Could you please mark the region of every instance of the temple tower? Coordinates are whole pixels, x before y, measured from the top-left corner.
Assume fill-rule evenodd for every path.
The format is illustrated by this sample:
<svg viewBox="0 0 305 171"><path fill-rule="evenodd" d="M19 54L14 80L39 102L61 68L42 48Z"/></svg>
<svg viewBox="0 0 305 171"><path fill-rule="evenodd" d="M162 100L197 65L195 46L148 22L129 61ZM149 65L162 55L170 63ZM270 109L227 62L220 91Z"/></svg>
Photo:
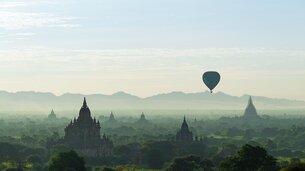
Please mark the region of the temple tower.
<svg viewBox="0 0 305 171"><path fill-rule="evenodd" d="M104 135L101 139L100 133L101 125L100 127L100 122L98 121L94 118L92 118L90 109L87 105L86 99L84 98L83 104L80 110L79 115L77 119L71 120L70 124L65 128L65 132L64 141L66 145L75 150L86 156L100 156L107 155L112 149L112 142L105 136Z"/></svg>
<svg viewBox="0 0 305 171"><path fill-rule="evenodd" d="M188 124L187 124L185 116L184 117L183 122L181 126L181 129L177 132L176 137L176 141L179 142L192 142L193 140L193 134L189 129Z"/></svg>
<svg viewBox="0 0 305 171"><path fill-rule="evenodd" d="M248 104L244 112L243 118L248 120L259 119L260 119L260 117L257 113L257 111L253 103L252 97L250 95L248 102Z"/></svg>

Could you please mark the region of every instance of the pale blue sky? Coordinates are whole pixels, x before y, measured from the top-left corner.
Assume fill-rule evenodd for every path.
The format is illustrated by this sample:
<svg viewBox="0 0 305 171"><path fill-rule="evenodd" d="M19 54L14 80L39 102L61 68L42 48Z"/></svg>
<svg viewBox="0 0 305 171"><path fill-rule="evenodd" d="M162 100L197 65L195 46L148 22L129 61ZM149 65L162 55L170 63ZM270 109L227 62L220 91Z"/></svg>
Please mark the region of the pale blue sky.
<svg viewBox="0 0 305 171"><path fill-rule="evenodd" d="M172 0L32 0L0 0L0 61L2 65L0 69L1 82L0 89L11 91L29 90L53 92L59 94L67 92L90 93L103 93L110 94L121 90L141 96L174 91L196 92L207 90L200 81L202 72L206 70L217 70L221 72L223 78L217 90L236 95L249 94L305 100L305 33L305 1L301 0Z"/></svg>

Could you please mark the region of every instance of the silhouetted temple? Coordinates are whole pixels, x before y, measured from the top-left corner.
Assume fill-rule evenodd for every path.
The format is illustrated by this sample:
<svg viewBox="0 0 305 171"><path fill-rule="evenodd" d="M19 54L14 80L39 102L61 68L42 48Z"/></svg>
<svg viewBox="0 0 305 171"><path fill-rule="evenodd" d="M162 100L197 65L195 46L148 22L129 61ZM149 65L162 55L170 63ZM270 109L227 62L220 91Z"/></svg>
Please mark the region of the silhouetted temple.
<svg viewBox="0 0 305 171"><path fill-rule="evenodd" d="M243 118L247 120L260 119L260 117L257 113L257 111L253 103L252 98L250 95L248 102L248 104L244 112Z"/></svg>
<svg viewBox="0 0 305 171"><path fill-rule="evenodd" d="M144 113L142 111L140 118L139 122L140 121L146 121L146 119Z"/></svg>
<svg viewBox="0 0 305 171"><path fill-rule="evenodd" d="M142 113L139 120L135 123L138 124L142 124L140 125L144 124L148 124L149 122L145 117L144 113L142 111Z"/></svg>
<svg viewBox="0 0 305 171"><path fill-rule="evenodd" d="M113 112L111 112L109 119L107 122L112 123L116 123L117 121L114 116Z"/></svg>
<svg viewBox="0 0 305 171"><path fill-rule="evenodd" d="M56 116L53 109L52 109L51 113L48 115L48 119L56 119Z"/></svg>
<svg viewBox="0 0 305 171"><path fill-rule="evenodd" d="M186 119L184 116L183 124L182 122L181 129L177 132L176 137L176 141L179 142L192 142L193 140L193 134L189 129L187 122L186 123Z"/></svg>
<svg viewBox="0 0 305 171"><path fill-rule="evenodd" d="M83 106L81 107L78 118L74 118L70 123L65 129L64 143L71 148L77 151L86 156L96 157L101 156L107 156L112 154L113 145L111 141L104 135L101 139L100 132L101 127L99 121L97 121L91 117L91 113L89 108L87 105L85 97L84 99Z"/></svg>

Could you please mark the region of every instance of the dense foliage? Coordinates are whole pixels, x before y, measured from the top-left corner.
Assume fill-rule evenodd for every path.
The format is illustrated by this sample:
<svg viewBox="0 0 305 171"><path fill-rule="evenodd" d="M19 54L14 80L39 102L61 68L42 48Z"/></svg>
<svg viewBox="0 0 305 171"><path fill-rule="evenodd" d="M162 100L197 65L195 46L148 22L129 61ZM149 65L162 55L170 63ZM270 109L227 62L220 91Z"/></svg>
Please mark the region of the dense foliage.
<svg viewBox="0 0 305 171"><path fill-rule="evenodd" d="M48 170L51 171L82 171L86 170L85 165L85 163L82 157L79 157L77 153L73 151L68 151L70 152L66 152L60 153L50 159Z"/></svg>
<svg viewBox="0 0 305 171"><path fill-rule="evenodd" d="M272 156L268 154L267 154L266 150L261 147L257 146L255 147L248 144L246 144L239 150L237 155L232 157L228 157L221 165L221 170L226 171L258 171L256 170L263 171L275 171L279 170L279 169L276 164L276 159Z"/></svg>
<svg viewBox="0 0 305 171"><path fill-rule="evenodd" d="M169 117L157 116L154 118L150 118L150 123L146 125L138 125L134 123L138 118L130 117L122 117L114 124L107 123L107 117L98 117L101 121L102 130L101 134L105 133L110 136L114 143L113 156L96 158L90 158L83 156L87 168L99 170L107 169L120 170L124 168L140 169L171 169L183 166L184 169L197 168L208 170L230 170L230 168L235 168L241 170L272 170L279 166L283 170L292 170L296 168L302 168L305 157L305 119L301 117L294 118L280 117L270 117L264 116L263 120L252 122L246 122L237 117L229 118L229 117L217 119L196 118L188 119L188 123L196 141L182 145L175 142L174 137L181 125L183 117ZM15 169L20 168L24 170L39 171L47 171L51 161L54 157L64 153L69 153L70 149L63 144L59 144L52 146L49 145L63 138L65 126L69 123L69 119L62 118L55 121L51 121L45 118L39 117L33 118L19 116L0 119L0 170ZM245 164L248 168L243 168Z"/></svg>

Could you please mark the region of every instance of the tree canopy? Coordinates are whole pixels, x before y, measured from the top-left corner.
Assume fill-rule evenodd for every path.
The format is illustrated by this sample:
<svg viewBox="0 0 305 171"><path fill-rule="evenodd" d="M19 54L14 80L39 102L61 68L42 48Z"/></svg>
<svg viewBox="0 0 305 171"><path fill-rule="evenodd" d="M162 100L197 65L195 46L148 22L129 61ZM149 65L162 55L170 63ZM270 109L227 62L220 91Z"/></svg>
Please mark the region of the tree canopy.
<svg viewBox="0 0 305 171"><path fill-rule="evenodd" d="M248 144L246 144L239 150L237 155L232 157L228 157L221 165L221 170L226 171L275 171L279 170L279 169L276 164L276 159L272 156L268 154L264 148L257 146L252 146Z"/></svg>
<svg viewBox="0 0 305 171"><path fill-rule="evenodd" d="M190 155L188 156L176 158L173 161L169 166L167 169L167 171L189 171L200 170L209 171L213 171L214 164L210 160L206 159L203 159L199 156L194 155Z"/></svg>
<svg viewBox="0 0 305 171"><path fill-rule="evenodd" d="M78 154L74 151L68 151L70 152L66 152L60 153L55 156L50 160L49 165L49 171L82 171L86 170L85 167L85 163L83 158L78 156Z"/></svg>

